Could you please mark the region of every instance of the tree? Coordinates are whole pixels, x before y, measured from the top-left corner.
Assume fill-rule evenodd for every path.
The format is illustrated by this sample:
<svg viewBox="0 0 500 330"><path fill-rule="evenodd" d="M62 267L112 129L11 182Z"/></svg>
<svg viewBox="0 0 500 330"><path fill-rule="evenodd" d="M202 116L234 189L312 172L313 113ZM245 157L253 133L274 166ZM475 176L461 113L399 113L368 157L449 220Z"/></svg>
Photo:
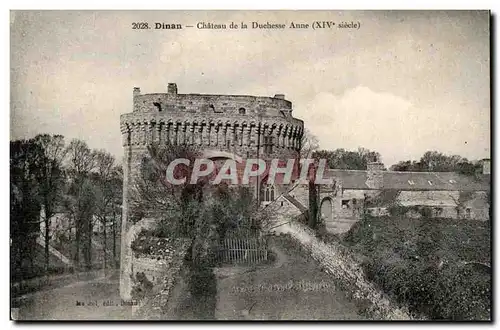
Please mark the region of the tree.
<svg viewBox="0 0 500 330"><path fill-rule="evenodd" d="M29 261L31 266L31 271L34 268L33 251L36 247L36 239L40 233L39 219L41 204L39 190L39 184L37 180L41 167L40 165L43 161L44 153L39 144L35 143L34 139L28 140L18 140L10 143L10 223L11 231L10 235L13 272L13 276L22 275L26 275L28 271L25 266L24 262Z"/></svg>
<svg viewBox="0 0 500 330"><path fill-rule="evenodd" d="M456 155L448 156L439 152L435 151L426 151L420 160L422 167L425 171L446 172L452 171L456 170L459 163L468 162L468 160L460 156Z"/></svg>
<svg viewBox="0 0 500 330"><path fill-rule="evenodd" d="M135 213L131 215L132 221L136 221L145 216L154 216L165 220L168 224L163 229L184 236L188 235L191 231L194 219L198 212L198 205L202 200L201 189L202 181L195 185L190 185L191 174L193 170L192 166L198 154L197 150L189 146L169 144L165 146L150 145L146 156L142 158L139 176L135 182L131 182L130 200L131 208ZM168 182L166 175L167 166L174 160L180 158L188 159L190 166L181 164L175 167L174 178L186 177L185 183L178 185Z"/></svg>
<svg viewBox="0 0 500 330"><path fill-rule="evenodd" d="M381 156L378 152L374 151L364 148L360 147L357 151L349 151L342 148L331 151L327 150L319 150L313 153L313 158L318 159L326 159L328 167L334 169L359 170L366 170L368 162L381 161Z"/></svg>
<svg viewBox="0 0 500 330"><path fill-rule="evenodd" d="M403 171L414 172L418 172L422 171L422 164L419 162L413 161L407 160L409 161L401 161L396 164L392 165L390 168L391 171Z"/></svg>
<svg viewBox="0 0 500 330"><path fill-rule="evenodd" d="M300 158L302 159L306 159L311 158L314 152L318 150L319 146L318 138L307 129L305 129L304 133L302 136L300 146Z"/></svg>
<svg viewBox="0 0 500 330"><path fill-rule="evenodd" d="M455 172L467 175L474 175L481 170L481 164L478 162L472 162L465 158L458 155L446 155L437 151L426 151L418 162L409 160L405 161L401 161L396 164L391 166L391 170L396 171L432 172Z"/></svg>
<svg viewBox="0 0 500 330"><path fill-rule="evenodd" d="M104 268L107 268L107 231L109 222L108 220L113 214L112 221L116 221L115 212L117 200L121 194L121 178L119 175L120 172L115 165L115 158L109 153L103 150L94 151L95 169L94 181L96 189L96 205L95 214L97 218L103 226L103 256ZM116 258L116 251L114 246L114 252L113 257ZM113 233L113 237L115 240L115 230Z"/></svg>
<svg viewBox="0 0 500 330"><path fill-rule="evenodd" d="M39 170L37 173L37 179L39 186L39 191L41 202L43 206L44 240L45 269L48 270L49 266L49 250L51 235L50 231L51 225L51 219L54 215L56 206L60 197L61 189L64 184L64 177L63 162L66 151L64 141L64 137L60 135L54 135L43 134L35 136L34 141L39 147L39 149L44 155L40 157Z"/></svg>
<svg viewBox="0 0 500 330"><path fill-rule="evenodd" d="M152 216L159 219L159 234L166 236L179 236L192 240L192 258L199 263L214 259L209 257L215 242L225 237L228 232L250 232L262 227L265 221L250 190L243 187L229 187L224 183L217 185L208 184L209 177L200 178L195 184L190 184L194 161L199 154L197 150L189 146L168 145L160 147L152 144L148 149L148 155L143 159L139 177L131 193L131 201L132 209L136 210L135 220L145 216ZM174 174L175 178L186 177L185 183L178 185L174 185L165 180L166 168L171 161L178 158L184 158L190 161L190 166L178 165Z"/></svg>
<svg viewBox="0 0 500 330"><path fill-rule="evenodd" d="M64 205L74 221L75 231L75 245L76 249L74 259L77 266L80 264L80 248L82 248L87 268L91 268L92 232L92 217L95 205L95 191L90 179L90 173L95 167L95 155L84 141L73 139L67 147L67 160L68 172L70 176L70 181ZM82 238L84 243L82 245Z"/></svg>

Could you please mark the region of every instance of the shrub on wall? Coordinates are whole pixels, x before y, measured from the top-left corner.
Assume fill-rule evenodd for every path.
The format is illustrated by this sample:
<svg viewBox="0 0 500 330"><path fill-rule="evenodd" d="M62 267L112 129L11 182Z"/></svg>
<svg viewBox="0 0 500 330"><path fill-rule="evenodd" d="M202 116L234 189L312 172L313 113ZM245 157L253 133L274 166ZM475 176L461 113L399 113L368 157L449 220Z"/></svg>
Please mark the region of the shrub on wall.
<svg viewBox="0 0 500 330"><path fill-rule="evenodd" d="M153 287L153 284L149 281L144 272L139 272L135 274L135 276L131 275L132 283L132 291L131 295L134 300L141 300L147 296L151 291Z"/></svg>

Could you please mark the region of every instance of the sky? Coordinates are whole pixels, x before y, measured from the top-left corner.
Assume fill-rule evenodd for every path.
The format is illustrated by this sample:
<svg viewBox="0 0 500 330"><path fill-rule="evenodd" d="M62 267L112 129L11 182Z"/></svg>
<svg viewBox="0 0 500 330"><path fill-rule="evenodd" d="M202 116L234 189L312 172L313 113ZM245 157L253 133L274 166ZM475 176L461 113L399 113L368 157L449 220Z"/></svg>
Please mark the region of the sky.
<svg viewBox="0 0 500 330"><path fill-rule="evenodd" d="M490 80L489 13L464 11L279 11L269 12L247 11L234 12L224 11L73 11L17 12L11 14L11 139L30 138L40 133L63 134L68 142L73 138L83 139L93 148L106 149L120 160L123 154L119 122L119 114L132 112L132 87L140 87L143 93L165 93L169 82L177 83L179 93L265 95L284 94L293 104L293 115L305 121L305 126L318 140L322 149L344 148L351 150L362 147L378 151L387 167L401 160L418 160L426 150L436 150L448 154L457 154L472 160L490 157ZM162 22L196 26L198 22L225 24L246 22L273 23L310 23L324 21L360 23L360 29L259 29L217 30L190 28L179 30L132 30L133 22Z"/></svg>

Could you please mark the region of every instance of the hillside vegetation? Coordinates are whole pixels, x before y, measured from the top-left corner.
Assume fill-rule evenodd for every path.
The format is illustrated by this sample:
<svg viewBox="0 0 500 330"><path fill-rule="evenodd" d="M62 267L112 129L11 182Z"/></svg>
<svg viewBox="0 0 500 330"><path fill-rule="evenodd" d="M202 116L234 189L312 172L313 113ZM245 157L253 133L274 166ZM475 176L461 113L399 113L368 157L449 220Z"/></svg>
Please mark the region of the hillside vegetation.
<svg viewBox="0 0 500 330"><path fill-rule="evenodd" d="M362 265L368 277L399 302L407 304L414 312L421 313L432 319L461 320L490 320L491 296L491 281L490 226L488 222L442 219L411 219L403 217L390 217L378 218L369 217L356 224L344 237L343 242L363 257Z"/></svg>

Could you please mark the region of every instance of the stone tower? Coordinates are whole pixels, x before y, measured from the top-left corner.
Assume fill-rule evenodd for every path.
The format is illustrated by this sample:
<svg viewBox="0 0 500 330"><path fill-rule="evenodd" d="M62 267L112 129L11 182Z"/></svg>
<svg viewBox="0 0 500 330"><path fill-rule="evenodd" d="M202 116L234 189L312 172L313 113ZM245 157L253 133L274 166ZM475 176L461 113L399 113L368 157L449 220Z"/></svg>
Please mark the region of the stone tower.
<svg viewBox="0 0 500 330"><path fill-rule="evenodd" d="M273 97L263 97L236 95L179 94L176 83L168 83L167 93L141 94L140 88L133 88L133 112L121 115L120 125L124 150L124 167L121 257L120 293L123 299L130 299L131 250L130 245L131 236L129 218L131 212L128 200L130 188L138 174L142 158L151 143L168 144L184 144L196 146L206 151L223 151L244 158L272 159L273 158L288 159L297 157L304 128L303 121L292 117L292 102L285 100L284 94L277 94Z"/></svg>

